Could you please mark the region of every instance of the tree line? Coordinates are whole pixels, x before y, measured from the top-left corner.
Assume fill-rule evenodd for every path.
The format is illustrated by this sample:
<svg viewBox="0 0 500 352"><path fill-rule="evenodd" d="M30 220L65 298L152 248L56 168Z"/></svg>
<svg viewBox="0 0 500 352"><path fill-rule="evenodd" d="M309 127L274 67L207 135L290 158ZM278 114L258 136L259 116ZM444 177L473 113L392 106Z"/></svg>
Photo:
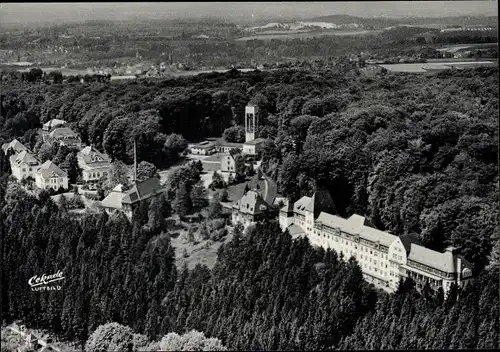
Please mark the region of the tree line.
<svg viewBox="0 0 500 352"><path fill-rule="evenodd" d="M260 223L243 233L239 227L235 228L232 240L219 250L217 263L212 270L200 265L191 270L176 267L174 251L167 232L150 225L153 209L143 217L137 212L131 224L122 216L109 217L105 214L88 214L79 219L69 216L67 210L57 206L44 192L37 198L25 193L14 184L10 184L4 192L2 203L3 263L2 308L6 322L19 319L28 326L48 329L58 335L87 346L91 350L110 350L124 348L155 350L168 343L179 345L191 341L197 349L205 347L204 336L211 338L210 348L256 350L319 350L353 348L492 348L498 342L498 311L490 307L498 305L498 267L494 267L475 278L468 288L460 292L455 285L445 299L442 289L434 293L427 285L421 293L416 292L412 280L401 281L397 293L389 295L363 280L362 271L354 258L347 259L333 251L311 246L307 238L293 240L288 232L282 233L276 221ZM31 292L26 282L32 275L53 272L63 270L65 278L62 291ZM179 337L193 330L204 331L197 338Z"/></svg>

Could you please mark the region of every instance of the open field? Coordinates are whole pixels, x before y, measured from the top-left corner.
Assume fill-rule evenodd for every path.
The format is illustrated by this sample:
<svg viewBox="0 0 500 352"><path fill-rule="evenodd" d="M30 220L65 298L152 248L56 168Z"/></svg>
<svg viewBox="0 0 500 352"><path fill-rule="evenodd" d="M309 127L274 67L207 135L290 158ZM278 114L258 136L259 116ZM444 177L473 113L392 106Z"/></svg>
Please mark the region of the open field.
<svg viewBox="0 0 500 352"><path fill-rule="evenodd" d="M81 75L83 76L87 74L91 74L85 69L75 69L67 68L47 67L41 67L40 69L44 70L43 71L48 73L54 71L59 71L65 76L74 76ZM20 72L30 72L28 71L34 67L29 67L31 68L27 68L18 70Z"/></svg>
<svg viewBox="0 0 500 352"><path fill-rule="evenodd" d="M466 44L448 45L442 48L435 49L438 51L453 53L466 49L473 49L488 48L496 46L498 46L498 43L481 43L477 44Z"/></svg>
<svg viewBox="0 0 500 352"><path fill-rule="evenodd" d="M394 72L417 73L424 73L429 72L424 68L431 69L451 69L453 65L457 68L462 68L482 66L489 66L496 65L496 63L492 61L464 61L452 62L449 61L445 62L432 62L424 63L402 64L389 64L379 65L384 68L385 68L389 71Z"/></svg>
<svg viewBox="0 0 500 352"><path fill-rule="evenodd" d="M228 233L222 241L217 241L196 239L198 243L192 243L187 240L187 231L183 231L178 237L170 239L175 250L176 258L176 265L180 270L186 262L189 269L193 269L198 264L205 265L211 269L215 265L217 258L217 251L224 243L228 243L232 238L232 233L231 228L228 227ZM186 252L187 257L183 257Z"/></svg>
<svg viewBox="0 0 500 352"><path fill-rule="evenodd" d="M336 31L314 32L300 32L298 33L295 31L290 32L284 31L282 33L255 35L242 37L235 40L237 41L260 40L270 40L274 39L283 40L287 40L301 38L312 38L324 36L337 36L360 35L366 35L377 34L383 31L379 30L362 30L354 31Z"/></svg>

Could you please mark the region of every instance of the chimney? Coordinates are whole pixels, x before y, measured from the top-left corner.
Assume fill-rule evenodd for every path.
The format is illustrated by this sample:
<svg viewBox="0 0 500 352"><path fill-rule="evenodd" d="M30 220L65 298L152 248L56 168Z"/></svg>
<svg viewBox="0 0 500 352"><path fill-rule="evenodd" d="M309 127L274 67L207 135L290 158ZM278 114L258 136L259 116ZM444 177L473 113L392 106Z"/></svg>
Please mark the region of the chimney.
<svg viewBox="0 0 500 352"><path fill-rule="evenodd" d="M136 146L136 141L134 137L134 184L138 183L137 182L137 163Z"/></svg>
<svg viewBox="0 0 500 352"><path fill-rule="evenodd" d="M446 247L445 251L448 252L449 252L453 255L454 255L456 251L456 247L451 246L447 246L449 247Z"/></svg>

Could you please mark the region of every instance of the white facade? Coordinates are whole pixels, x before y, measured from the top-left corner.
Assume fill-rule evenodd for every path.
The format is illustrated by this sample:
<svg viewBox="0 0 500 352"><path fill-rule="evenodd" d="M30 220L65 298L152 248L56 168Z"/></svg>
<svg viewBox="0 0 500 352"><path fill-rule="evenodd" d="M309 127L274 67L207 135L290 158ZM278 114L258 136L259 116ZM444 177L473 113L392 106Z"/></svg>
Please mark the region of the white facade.
<svg viewBox="0 0 500 352"><path fill-rule="evenodd" d="M67 174L51 161L47 161L40 166L37 170L35 174L35 182L37 186L42 189L46 189L51 188L57 190L60 188L68 189L68 179Z"/></svg>
<svg viewBox="0 0 500 352"><path fill-rule="evenodd" d="M224 172L232 174L235 174L235 170L236 165L235 160L230 154L223 154L221 158L221 171Z"/></svg>
<svg viewBox="0 0 500 352"><path fill-rule="evenodd" d="M35 173L40 164L33 156L26 151L23 151L10 157L10 163L12 174L18 181L30 177L35 179Z"/></svg>
<svg viewBox="0 0 500 352"><path fill-rule="evenodd" d="M108 175L110 171L112 166L109 157L105 154L101 153L89 146L84 148L79 152L77 154L78 165L82 170L82 177L85 182L95 182Z"/></svg>
<svg viewBox="0 0 500 352"><path fill-rule="evenodd" d="M383 231L378 230L369 225L364 217L355 214L346 219L323 212L314 220L314 202L311 197L303 197L292 206L282 207L279 218L280 225L283 230L293 224L299 226L310 240L311 244L334 250L346 260L353 256L358 262L366 280L391 293L397 289L400 278L412 277L420 290L427 281L434 290L442 286L445 295L453 281L463 288L471 277L471 265L450 249L443 253L434 251L415 243L410 243L405 237L399 237Z"/></svg>
<svg viewBox="0 0 500 352"><path fill-rule="evenodd" d="M40 174L36 174L35 179L36 184L38 188L44 189L53 188L51 189L57 190L61 187L65 189L68 189L68 178L63 176L64 177L52 176L54 177L45 178Z"/></svg>
<svg viewBox="0 0 500 352"><path fill-rule="evenodd" d="M245 141L246 143L251 141L255 139L256 137L258 123L257 116L258 111L257 107L249 105L245 107Z"/></svg>
<svg viewBox="0 0 500 352"><path fill-rule="evenodd" d="M102 177L106 177L109 173L110 167L95 167L97 168L93 168L90 170L82 170L82 179L86 182L99 181Z"/></svg>

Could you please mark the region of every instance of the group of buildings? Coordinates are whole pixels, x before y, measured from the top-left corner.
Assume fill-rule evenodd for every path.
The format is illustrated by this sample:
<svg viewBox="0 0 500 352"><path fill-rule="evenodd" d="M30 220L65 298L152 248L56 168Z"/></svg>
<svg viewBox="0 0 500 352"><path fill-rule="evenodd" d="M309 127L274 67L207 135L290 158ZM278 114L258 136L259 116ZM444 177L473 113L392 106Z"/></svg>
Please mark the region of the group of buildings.
<svg viewBox="0 0 500 352"><path fill-rule="evenodd" d="M236 173L236 159L238 155L244 156L244 160L256 160L259 156L266 140L263 138L256 138L258 130L258 107L254 105L250 104L245 107L245 143L228 142L221 138L217 139L208 139L200 143L188 146L192 155L197 155L208 156L216 153L220 153L219 159L220 163L220 172L235 175Z"/></svg>
<svg viewBox="0 0 500 352"><path fill-rule="evenodd" d="M354 257L359 263L365 280L389 292L394 292L397 288L400 280L409 277L415 281L417 290L421 290L428 283L431 289L436 290L441 287L446 295L453 283L464 288L472 277L472 265L460 255L454 247L449 247L443 252L432 250L422 245L417 236L411 235L396 236L388 232L376 229L366 217L355 214L346 219L337 216L333 199L326 189L318 187L312 197L305 196L293 203L277 197L277 188L275 183L264 175L264 187L260 188L255 185L238 200L231 205L233 226L240 222L246 229L250 225L268 218L278 218L281 229L286 230L294 237L304 236L308 237L312 245L333 249L347 259ZM279 210L279 204L284 201L285 205Z"/></svg>
<svg viewBox="0 0 500 352"><path fill-rule="evenodd" d="M448 247L444 253L432 250L423 246L416 237L407 235L397 236L385 231L381 231L375 228L365 217L355 214L346 219L334 215L335 210L332 198L327 190L319 189L310 197L305 196L294 203L289 202L279 211L279 222L282 230L288 230L292 235L307 236L312 244L325 248L330 248L347 258L354 257L358 262L366 280L389 292L393 292L397 289L400 278L411 277L416 283L417 289L422 289L427 282L433 290L437 290L440 286L446 294L453 282L463 288L472 277L472 265L461 256L456 253L456 248Z"/></svg>
<svg viewBox="0 0 500 352"><path fill-rule="evenodd" d="M211 155L217 153L228 153L234 149L238 149L242 150L243 154L248 156L255 157L261 152L265 139L261 138L256 138L258 127L258 107L250 104L245 107L245 142L241 143L227 142L222 139L209 139L198 144L190 145L191 154L198 155Z"/></svg>
<svg viewBox="0 0 500 352"><path fill-rule="evenodd" d="M13 176L19 181L26 179L30 179L34 180L37 187L41 189L51 189L56 190L69 188L69 181L67 172L50 160L41 163L28 148L16 139L1 146L5 155L9 155L9 162ZM107 176L110 170L111 166L110 158L105 154L101 153L91 146L83 146L80 137L72 129L68 127L66 121L57 119L52 119L43 125L41 133L44 142L49 143L57 142L60 145L79 150L77 154L78 165L82 171L82 180L87 183L94 183Z"/></svg>

